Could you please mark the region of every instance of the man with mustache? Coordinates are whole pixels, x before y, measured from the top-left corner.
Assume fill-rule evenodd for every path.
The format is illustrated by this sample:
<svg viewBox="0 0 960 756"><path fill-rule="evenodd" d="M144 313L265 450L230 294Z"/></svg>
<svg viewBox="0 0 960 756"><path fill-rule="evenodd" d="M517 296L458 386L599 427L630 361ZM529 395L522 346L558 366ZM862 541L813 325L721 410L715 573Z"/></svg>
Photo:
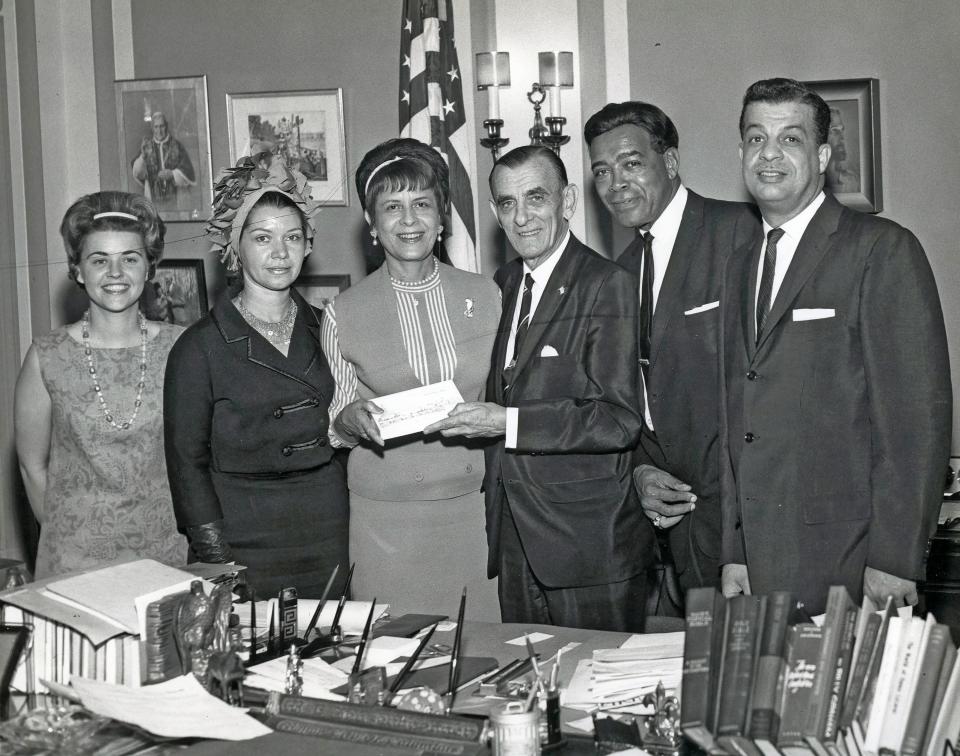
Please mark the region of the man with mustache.
<svg viewBox="0 0 960 756"><path fill-rule="evenodd" d="M951 385L944 324L936 284L920 243L912 233L893 222L847 209L822 189L832 150L828 140L830 109L820 96L798 81L779 78L754 82L744 96L740 122L742 175L763 216L763 233L730 256L721 297L722 438L723 589L724 595L790 589L812 615L824 611L829 586L844 585L856 602L864 594L880 604L890 595L899 604L917 602L916 581L922 579L926 542L936 527L951 436Z"/></svg>

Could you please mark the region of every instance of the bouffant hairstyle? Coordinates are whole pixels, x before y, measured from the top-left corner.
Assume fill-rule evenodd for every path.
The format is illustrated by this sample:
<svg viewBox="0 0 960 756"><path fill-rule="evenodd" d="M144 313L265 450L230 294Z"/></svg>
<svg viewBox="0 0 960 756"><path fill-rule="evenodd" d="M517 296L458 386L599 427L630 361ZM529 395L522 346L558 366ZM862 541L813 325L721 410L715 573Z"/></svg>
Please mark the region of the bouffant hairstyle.
<svg viewBox="0 0 960 756"><path fill-rule="evenodd" d="M363 209L373 217L376 203L380 195L387 192L430 189L434 193L441 216L447 216L449 205L449 171L446 163L438 151L417 140L408 138L393 138L378 145L364 155L356 174L356 188Z"/></svg>
<svg viewBox="0 0 960 756"><path fill-rule="evenodd" d="M148 280L152 279L162 255L164 246L165 225L151 202L145 196L117 191L102 191L82 196L65 212L60 228L67 256L68 274L71 280L77 282L77 273L85 240L89 234L99 231L127 231L139 234L142 239L148 266Z"/></svg>
<svg viewBox="0 0 960 756"><path fill-rule="evenodd" d="M743 99L739 125L741 138L743 138L745 127L745 115L748 105L755 102L763 102L777 104L793 102L809 105L813 111L814 123L818 145L827 144L830 124L830 108L820 95L799 81L786 78L771 78L753 83L747 90Z"/></svg>

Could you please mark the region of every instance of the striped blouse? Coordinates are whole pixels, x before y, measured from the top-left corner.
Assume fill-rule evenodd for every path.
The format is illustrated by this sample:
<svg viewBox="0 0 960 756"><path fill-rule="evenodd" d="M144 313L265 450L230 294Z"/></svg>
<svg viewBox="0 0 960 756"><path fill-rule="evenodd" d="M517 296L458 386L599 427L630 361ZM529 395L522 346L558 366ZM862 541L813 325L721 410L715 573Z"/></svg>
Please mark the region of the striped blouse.
<svg viewBox="0 0 960 756"><path fill-rule="evenodd" d="M457 365L456 343L448 315L438 266L435 261L434 271L426 278L417 282L403 282L391 277L402 337L409 364L422 386L453 378ZM335 433L333 421L346 406L358 398L358 380L355 366L344 358L340 350L334 303L328 303L325 308L321 336L322 345L336 384L334 395L329 411L331 421L328 434L332 447L348 447L352 445Z"/></svg>

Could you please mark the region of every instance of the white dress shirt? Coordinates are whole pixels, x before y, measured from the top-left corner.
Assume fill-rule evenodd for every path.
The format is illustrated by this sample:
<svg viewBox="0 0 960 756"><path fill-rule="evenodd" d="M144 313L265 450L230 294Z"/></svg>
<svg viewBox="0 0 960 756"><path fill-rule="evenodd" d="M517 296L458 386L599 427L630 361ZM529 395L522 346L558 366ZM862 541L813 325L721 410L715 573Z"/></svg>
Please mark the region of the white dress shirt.
<svg viewBox="0 0 960 756"><path fill-rule="evenodd" d="M688 196L688 192L682 184L668 205L651 226L647 233L653 234L653 242L652 251L654 262L653 295L653 314L655 312L666 271L679 230ZM644 384L644 408L645 420L650 430L654 429L646 386ZM640 280L643 280L643 263L641 258ZM641 370L641 380L645 379ZM642 297L642 287L639 295Z"/></svg>
<svg viewBox="0 0 960 756"><path fill-rule="evenodd" d="M779 226L784 232L776 246L777 257L771 290L770 303L771 309L788 270L803 234L815 214L825 200L825 194L821 191L807 207L793 218ZM763 222L764 240L758 265L758 270L754 301L754 318L756 315L756 306L759 294L764 259L766 254L766 235L774 228L764 218Z"/></svg>
<svg viewBox="0 0 960 756"><path fill-rule="evenodd" d="M529 318L532 320L547 283L568 244L571 234L569 228L557 248L535 269L531 270L524 261L523 266L524 279L529 272L534 280L532 291ZM505 448L516 448L518 427L518 407L506 407L506 417ZM512 360L522 298L522 290L518 296L512 317L511 328L506 350L504 367L508 367Z"/></svg>

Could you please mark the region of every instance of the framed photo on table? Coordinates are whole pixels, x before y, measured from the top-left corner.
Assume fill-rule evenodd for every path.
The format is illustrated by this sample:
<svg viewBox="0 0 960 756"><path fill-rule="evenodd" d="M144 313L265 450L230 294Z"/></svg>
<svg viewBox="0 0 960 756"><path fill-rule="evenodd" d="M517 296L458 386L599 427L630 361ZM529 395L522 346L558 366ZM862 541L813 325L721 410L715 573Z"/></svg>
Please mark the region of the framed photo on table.
<svg viewBox="0 0 960 756"><path fill-rule="evenodd" d="M165 221L203 221L211 215L212 183L206 76L180 78L121 80L115 82L116 105L117 109L121 187L125 191L142 194L150 198Z"/></svg>
<svg viewBox="0 0 960 756"><path fill-rule="evenodd" d="M323 310L327 304L332 301L337 294L350 287L350 274L325 275L309 274L301 274L293 285L309 304Z"/></svg>
<svg viewBox="0 0 960 756"><path fill-rule="evenodd" d="M828 139L832 154L827 170L825 190L834 194L841 203L854 209L872 213L881 212L883 208L879 97L879 80L875 78L854 79L805 82L809 87L821 95L831 109L831 121Z"/></svg>
<svg viewBox="0 0 960 756"><path fill-rule="evenodd" d="M322 205L346 207L349 203L349 174L346 161L342 90L338 89L268 93L226 94L230 163L234 166L240 157L266 149L283 156L288 165L297 167L309 180L313 199Z"/></svg>
<svg viewBox="0 0 960 756"><path fill-rule="evenodd" d="M203 259L184 259L162 260L158 265L154 278L147 282L141 300L142 308L148 319L172 323L186 327L191 325L208 312L208 302Z"/></svg>

